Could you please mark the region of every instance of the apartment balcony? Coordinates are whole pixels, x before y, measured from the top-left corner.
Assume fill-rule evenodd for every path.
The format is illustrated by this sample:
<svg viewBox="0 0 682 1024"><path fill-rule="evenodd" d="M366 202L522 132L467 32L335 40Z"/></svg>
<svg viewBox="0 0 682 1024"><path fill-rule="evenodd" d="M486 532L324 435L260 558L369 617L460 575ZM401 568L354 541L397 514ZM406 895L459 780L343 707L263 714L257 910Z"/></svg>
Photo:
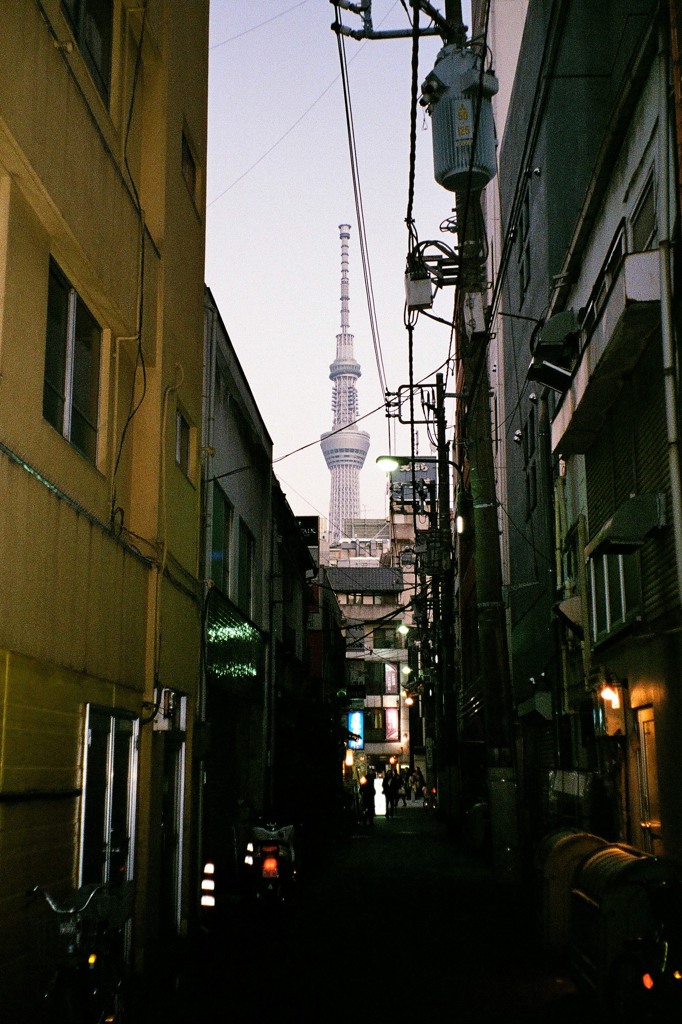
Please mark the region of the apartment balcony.
<svg viewBox="0 0 682 1024"><path fill-rule="evenodd" d="M584 345L569 386L563 395L552 423L552 450L563 455L582 453L586 451L600 430L605 412L616 399L624 376L632 372L652 334L660 323L660 282L658 249L625 255L607 293L588 308L583 323Z"/></svg>

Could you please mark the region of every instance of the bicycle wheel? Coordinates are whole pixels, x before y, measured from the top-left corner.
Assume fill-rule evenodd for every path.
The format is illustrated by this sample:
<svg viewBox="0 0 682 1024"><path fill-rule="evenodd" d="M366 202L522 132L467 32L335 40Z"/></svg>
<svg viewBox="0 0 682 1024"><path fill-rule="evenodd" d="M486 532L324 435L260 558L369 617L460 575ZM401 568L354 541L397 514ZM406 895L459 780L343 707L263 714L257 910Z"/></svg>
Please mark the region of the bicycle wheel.
<svg viewBox="0 0 682 1024"><path fill-rule="evenodd" d="M96 1012L93 1018L99 1024L123 1024L125 1011L123 986L121 976L114 958L107 956L101 956L98 966L97 988L92 991L93 1003L96 1008Z"/></svg>

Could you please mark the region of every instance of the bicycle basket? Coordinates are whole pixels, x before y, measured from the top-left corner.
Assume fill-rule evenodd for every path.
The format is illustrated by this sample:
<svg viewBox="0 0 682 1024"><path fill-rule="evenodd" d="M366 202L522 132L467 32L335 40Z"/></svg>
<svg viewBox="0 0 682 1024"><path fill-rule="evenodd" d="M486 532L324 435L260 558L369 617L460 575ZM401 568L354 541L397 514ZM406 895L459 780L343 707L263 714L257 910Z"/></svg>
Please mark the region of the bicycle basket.
<svg viewBox="0 0 682 1024"><path fill-rule="evenodd" d="M32 914L35 927L35 942L34 953L39 969L44 970L51 964L66 962L71 958L80 941L81 927L77 914L56 915L45 905L36 907Z"/></svg>

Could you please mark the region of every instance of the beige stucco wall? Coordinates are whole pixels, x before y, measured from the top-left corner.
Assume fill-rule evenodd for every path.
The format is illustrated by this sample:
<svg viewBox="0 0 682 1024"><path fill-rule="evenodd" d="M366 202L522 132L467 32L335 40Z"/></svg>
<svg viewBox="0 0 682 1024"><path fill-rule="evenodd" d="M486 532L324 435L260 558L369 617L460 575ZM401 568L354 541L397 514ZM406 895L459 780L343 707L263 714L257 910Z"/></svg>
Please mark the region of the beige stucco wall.
<svg viewBox="0 0 682 1024"><path fill-rule="evenodd" d="M30 960L31 941L24 906L25 891L35 884L77 884L85 709L90 704L147 716L156 683L187 695L187 765L191 764L192 717L199 678L200 621L199 548L199 438L201 422L208 0L161 0L149 6L138 78L134 73L142 19L139 5L114 0L111 100L108 109L97 92L57 0L14 0L4 6L0 39L0 751L0 980L0 993ZM42 417L49 257L54 258L102 328L97 458L93 465ZM151 726L142 726L138 773L135 878L158 875L159 846L148 837L158 834L163 770L152 755ZM158 909L139 885L137 953L140 962L157 940ZM175 462L175 416L178 406L193 430L188 477ZM197 164L197 191L191 196L181 171L182 132L190 138ZM182 918L186 918L193 898L184 854ZM187 773L181 820L192 827L191 786ZM141 303L144 328L138 345L137 317Z"/></svg>

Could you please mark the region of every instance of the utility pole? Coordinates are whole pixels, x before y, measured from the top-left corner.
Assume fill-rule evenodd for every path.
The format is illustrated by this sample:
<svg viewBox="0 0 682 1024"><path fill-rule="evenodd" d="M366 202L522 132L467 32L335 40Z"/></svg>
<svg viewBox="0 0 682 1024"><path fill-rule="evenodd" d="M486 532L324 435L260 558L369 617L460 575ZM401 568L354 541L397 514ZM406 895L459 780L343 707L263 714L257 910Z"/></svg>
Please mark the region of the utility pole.
<svg viewBox="0 0 682 1024"><path fill-rule="evenodd" d="M428 14L434 25L418 35L439 33L445 44L423 86L421 102L432 116L435 180L455 194L459 246L459 287L466 313L456 325L459 352L468 394L465 421L466 437L459 440L466 453L473 506L479 678L482 693L487 784L495 865L500 875L517 877L519 838L511 685L505 610L502 598L502 576L487 355L489 331L484 313L486 284L485 229L481 205L482 190L497 172L491 99L499 86L493 73L484 69L486 54L467 47L466 30L462 20L461 0L445 0L445 18L426 0L409 0L413 9ZM454 606L454 568L449 557L450 569L440 575L437 588L439 627L436 722L438 763L444 771L450 746L459 760L458 741L444 734L443 706L455 695ZM451 553L448 450L442 402L445 396L441 378L437 387L439 507L436 529L441 545L448 531L448 549ZM414 35L414 29L382 32L373 30L370 1L333 0L337 6L362 16L363 28L358 32L334 22L332 30L357 39L384 39ZM415 289L426 276L428 260L421 254L422 267L414 265L409 276L415 288L413 309L429 308ZM458 722L454 707L450 722Z"/></svg>
<svg viewBox="0 0 682 1024"><path fill-rule="evenodd" d="M465 420L467 457L474 519L474 557L480 686L482 690L487 782L494 864L501 875L517 878L519 868L519 822L514 749L513 708L505 610L502 594L502 574L490 399L490 387L487 351L489 331L484 314L486 282L484 220L481 206L482 182L472 174L478 151L477 135L484 125L479 94L471 141L470 171L465 186L459 178L454 186L460 250L460 290L464 297L462 307L468 312L458 325L459 353L469 397ZM445 18L452 30L451 39L463 47L465 39L460 0L445 0ZM491 81L485 85L490 96L497 87ZM481 68L480 83L483 90L484 74Z"/></svg>
<svg viewBox="0 0 682 1024"><path fill-rule="evenodd" d="M438 669L439 733L437 749L439 772L439 805L449 819L454 817L460 794L459 773L459 747L457 731L456 685L455 670L455 630L454 575L450 491L450 470L446 432L445 403L445 385L442 372L436 375L436 423L438 482L438 495L437 544L442 556L443 570L437 581L440 591L440 615L436 622L438 630Z"/></svg>
<svg viewBox="0 0 682 1024"><path fill-rule="evenodd" d="M501 558L489 397L489 380L487 354L488 332L473 333L460 345L465 380L470 390L470 401L466 418L466 442L474 524L474 553L480 684L482 689L487 779L494 861L499 873L510 876L518 875L519 833L512 711L512 698L505 609L502 594ZM480 203L480 195L468 199Z"/></svg>

